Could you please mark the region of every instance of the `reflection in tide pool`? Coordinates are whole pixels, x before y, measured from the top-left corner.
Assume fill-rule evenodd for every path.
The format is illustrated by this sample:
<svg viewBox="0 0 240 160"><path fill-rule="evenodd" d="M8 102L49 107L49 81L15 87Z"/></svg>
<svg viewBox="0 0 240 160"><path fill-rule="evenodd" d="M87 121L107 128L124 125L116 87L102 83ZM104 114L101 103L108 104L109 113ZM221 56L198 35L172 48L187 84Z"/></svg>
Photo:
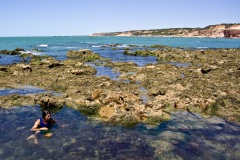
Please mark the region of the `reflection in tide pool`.
<svg viewBox="0 0 240 160"><path fill-rule="evenodd" d="M50 93L56 96L61 95L58 93L49 91L42 89L32 86L20 86L17 88L0 88L0 96L3 96L11 94L17 94L24 95L31 94L46 93Z"/></svg>
<svg viewBox="0 0 240 160"><path fill-rule="evenodd" d="M95 68L96 68L97 72L96 76L108 76L113 80L118 80L118 79L117 77L121 75L119 74L121 73L113 71L112 68L108 67L95 65L90 63L87 63L90 65Z"/></svg>
<svg viewBox="0 0 240 160"><path fill-rule="evenodd" d="M31 133L29 130L35 121L41 114L40 108L37 106L33 107L18 107L7 110L0 109L0 159L105 159L144 159L148 160L157 159L239 159L240 140L239 136L240 132L240 124L229 123L219 118L214 117L206 119L200 116L184 112L178 112L172 116L172 120L161 124L153 128L148 127L144 125L139 125L134 128L129 129L121 127L111 126L94 120L90 120L77 111L73 109L65 107L57 112L52 114L53 118L58 122L59 126L52 127L53 137L49 138L45 138L40 135L38 139L39 143L38 145L26 140ZM65 124L65 127L60 127Z"/></svg>

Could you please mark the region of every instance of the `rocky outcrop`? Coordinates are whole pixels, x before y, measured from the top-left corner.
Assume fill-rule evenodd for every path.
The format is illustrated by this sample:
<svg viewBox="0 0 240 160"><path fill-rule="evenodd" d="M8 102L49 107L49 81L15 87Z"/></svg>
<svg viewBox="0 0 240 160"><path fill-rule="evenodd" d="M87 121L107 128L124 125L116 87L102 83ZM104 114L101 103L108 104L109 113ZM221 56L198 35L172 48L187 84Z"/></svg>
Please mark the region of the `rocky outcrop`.
<svg viewBox="0 0 240 160"><path fill-rule="evenodd" d="M67 56L70 57L80 58L86 55L92 55L93 53L91 50L87 49L81 49L79 50L70 50L67 52Z"/></svg>
<svg viewBox="0 0 240 160"><path fill-rule="evenodd" d="M144 123L153 124L170 119L170 114L179 110L184 110L190 113L198 113L207 116L218 116L233 121L240 122L240 89L239 85L240 77L240 49L190 50L184 50L177 48L166 47L152 51L144 50L135 52L135 56L142 55L154 55L158 57L159 63L154 64L150 64L140 67L131 62L108 62L99 64L110 66L121 74L118 81L111 80L108 76L95 76L96 72L95 68L84 63L81 58L73 58L62 61L58 61L53 58L31 59L30 64L16 64L0 66L0 75L5 78L0 79L1 87L14 87L19 84L24 85L30 85L61 93L61 95L57 96L46 94L31 96L10 95L6 97L0 97L1 107L6 108L13 106L38 104L43 107L60 108L63 104L76 109L87 115L96 116L100 119L115 124L119 124L129 126L139 123ZM60 64L53 67L49 67L50 64ZM176 65L181 63L185 65Z"/></svg>
<svg viewBox="0 0 240 160"><path fill-rule="evenodd" d="M42 94L34 96L34 100L35 104L39 104L42 108L50 110L57 108L61 108L65 103L64 100L61 99L61 97L57 97L52 95L53 94Z"/></svg>
<svg viewBox="0 0 240 160"><path fill-rule="evenodd" d="M69 50L67 53L67 57L72 58L77 58L81 60L82 61L92 61L102 58L97 54L88 49L81 49L79 50Z"/></svg>
<svg viewBox="0 0 240 160"><path fill-rule="evenodd" d="M4 96L0 96L0 108L4 108L6 109L10 107L17 106L25 106L34 105L34 102L33 97L29 96L20 95L16 94L12 94L10 95Z"/></svg>
<svg viewBox="0 0 240 160"><path fill-rule="evenodd" d="M16 49L12 51L6 50L2 50L1 49L0 54L15 55L18 55L22 53L24 51L26 51L24 49L20 48L16 48Z"/></svg>

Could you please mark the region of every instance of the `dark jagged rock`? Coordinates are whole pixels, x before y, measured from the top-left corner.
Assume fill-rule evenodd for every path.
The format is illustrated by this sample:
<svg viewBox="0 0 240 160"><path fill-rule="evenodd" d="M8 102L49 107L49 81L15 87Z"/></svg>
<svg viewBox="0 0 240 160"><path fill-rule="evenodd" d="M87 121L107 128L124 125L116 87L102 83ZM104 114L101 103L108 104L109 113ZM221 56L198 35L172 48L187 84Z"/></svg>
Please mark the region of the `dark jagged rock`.
<svg viewBox="0 0 240 160"><path fill-rule="evenodd" d="M203 74L209 73L212 69L210 68L202 68L201 71Z"/></svg>
<svg viewBox="0 0 240 160"><path fill-rule="evenodd" d="M23 52L21 51L26 51L24 49L20 48L16 48L15 50L11 51L4 49L6 50L2 50L1 49L0 54L13 55L19 55Z"/></svg>

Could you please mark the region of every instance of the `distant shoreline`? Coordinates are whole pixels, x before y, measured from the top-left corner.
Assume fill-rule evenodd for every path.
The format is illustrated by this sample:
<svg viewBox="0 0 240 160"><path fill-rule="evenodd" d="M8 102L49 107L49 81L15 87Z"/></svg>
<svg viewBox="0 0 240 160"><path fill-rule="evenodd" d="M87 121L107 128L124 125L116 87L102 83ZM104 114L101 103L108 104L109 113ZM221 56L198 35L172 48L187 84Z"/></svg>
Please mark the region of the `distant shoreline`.
<svg viewBox="0 0 240 160"><path fill-rule="evenodd" d="M162 38L160 37L165 38L205 38L218 39L222 39L220 38L225 39L240 39L240 37L229 37L231 38L225 37L217 37L201 36L176 36L178 35L174 36L163 35L161 36L157 36L141 35L142 36L134 35L125 36L109 35L103 35L99 36L89 35L87 36L94 37L142 37L153 38L151 37Z"/></svg>
<svg viewBox="0 0 240 160"><path fill-rule="evenodd" d="M157 36L141 35L127 35L123 36L125 35L120 36L114 35L101 35L97 36L93 35L69 35L63 36L65 35L59 36L54 36L51 35L47 36L3 36L1 37L0 35L0 38L27 38L44 37L93 37L91 38L96 37L139 37L156 38L162 38L160 37L165 38L205 38L218 39L222 38L223 39L240 39L240 37L217 37L201 36L182 36L174 35L176 36L165 35Z"/></svg>
<svg viewBox="0 0 240 160"><path fill-rule="evenodd" d="M240 38L240 23L233 23L231 24L224 24L210 25L203 28L171 28L159 29L139 30L133 30L117 32L108 32L94 33L90 35L92 36L134 36L155 37L182 37L193 38L191 37L198 38Z"/></svg>

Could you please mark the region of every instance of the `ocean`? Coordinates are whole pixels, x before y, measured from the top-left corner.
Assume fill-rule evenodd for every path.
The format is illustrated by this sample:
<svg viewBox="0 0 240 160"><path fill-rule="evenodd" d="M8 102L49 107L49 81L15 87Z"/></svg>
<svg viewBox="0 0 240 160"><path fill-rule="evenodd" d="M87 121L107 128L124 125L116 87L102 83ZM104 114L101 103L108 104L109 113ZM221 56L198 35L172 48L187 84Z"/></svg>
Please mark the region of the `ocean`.
<svg viewBox="0 0 240 160"><path fill-rule="evenodd" d="M18 47L18 48L22 48L31 53L36 54L48 55L53 56L57 59L62 60L66 58L66 54L68 50L90 49L99 54L103 57L111 59L114 61L131 61L136 63L141 66L147 63L151 63L155 62L156 58L152 57L134 57L122 54L125 47L129 47L135 49L142 49L147 46L156 45L165 45L175 47L180 47L198 49L206 49L210 48L214 49L219 48L240 48L240 39L211 38L182 38L160 37L102 37L80 36L67 36L65 37L62 36L58 37L0 37L0 50L6 49L9 50L13 50ZM16 57L7 56L0 59L0 64L8 64L17 61ZM43 52L35 52L31 50L37 49Z"/></svg>
<svg viewBox="0 0 240 160"><path fill-rule="evenodd" d="M45 138L40 135L38 146L31 141L27 141L27 137L32 134L29 130L41 112L39 106L26 106L24 107L13 107L10 109L0 109L0 159L89 159L93 160L106 159L111 159L115 160L126 159L152 160L159 159L240 159L240 124L229 122L217 117L204 118L200 115L180 111L172 115L172 119L157 126L149 126L140 124L132 128L126 128L118 126L114 126L88 118L72 108L64 107L57 112L52 114L53 118L57 120L60 126L52 128L53 137L49 138ZM125 47L133 48L133 50L142 49L152 45L165 45L175 47L179 47L197 49L240 48L240 39L206 38L182 38L160 37L102 37L80 36L68 36L64 37L0 37L0 49L14 50L16 48L23 48L26 52L39 55L49 55L54 57L59 60L66 59L67 50L90 49L105 58L108 58L114 61L134 62L141 66L151 63L157 63L156 57L152 56L145 57L124 55L123 52ZM36 88L35 86L28 86L20 89L0 88L0 96L11 94L29 94L51 92ZM22 59L18 56L4 55L0 55L0 65L18 63ZM98 72L97 75L106 75L114 79L118 74L107 67L99 66L95 66ZM66 127L59 127L64 124Z"/></svg>

